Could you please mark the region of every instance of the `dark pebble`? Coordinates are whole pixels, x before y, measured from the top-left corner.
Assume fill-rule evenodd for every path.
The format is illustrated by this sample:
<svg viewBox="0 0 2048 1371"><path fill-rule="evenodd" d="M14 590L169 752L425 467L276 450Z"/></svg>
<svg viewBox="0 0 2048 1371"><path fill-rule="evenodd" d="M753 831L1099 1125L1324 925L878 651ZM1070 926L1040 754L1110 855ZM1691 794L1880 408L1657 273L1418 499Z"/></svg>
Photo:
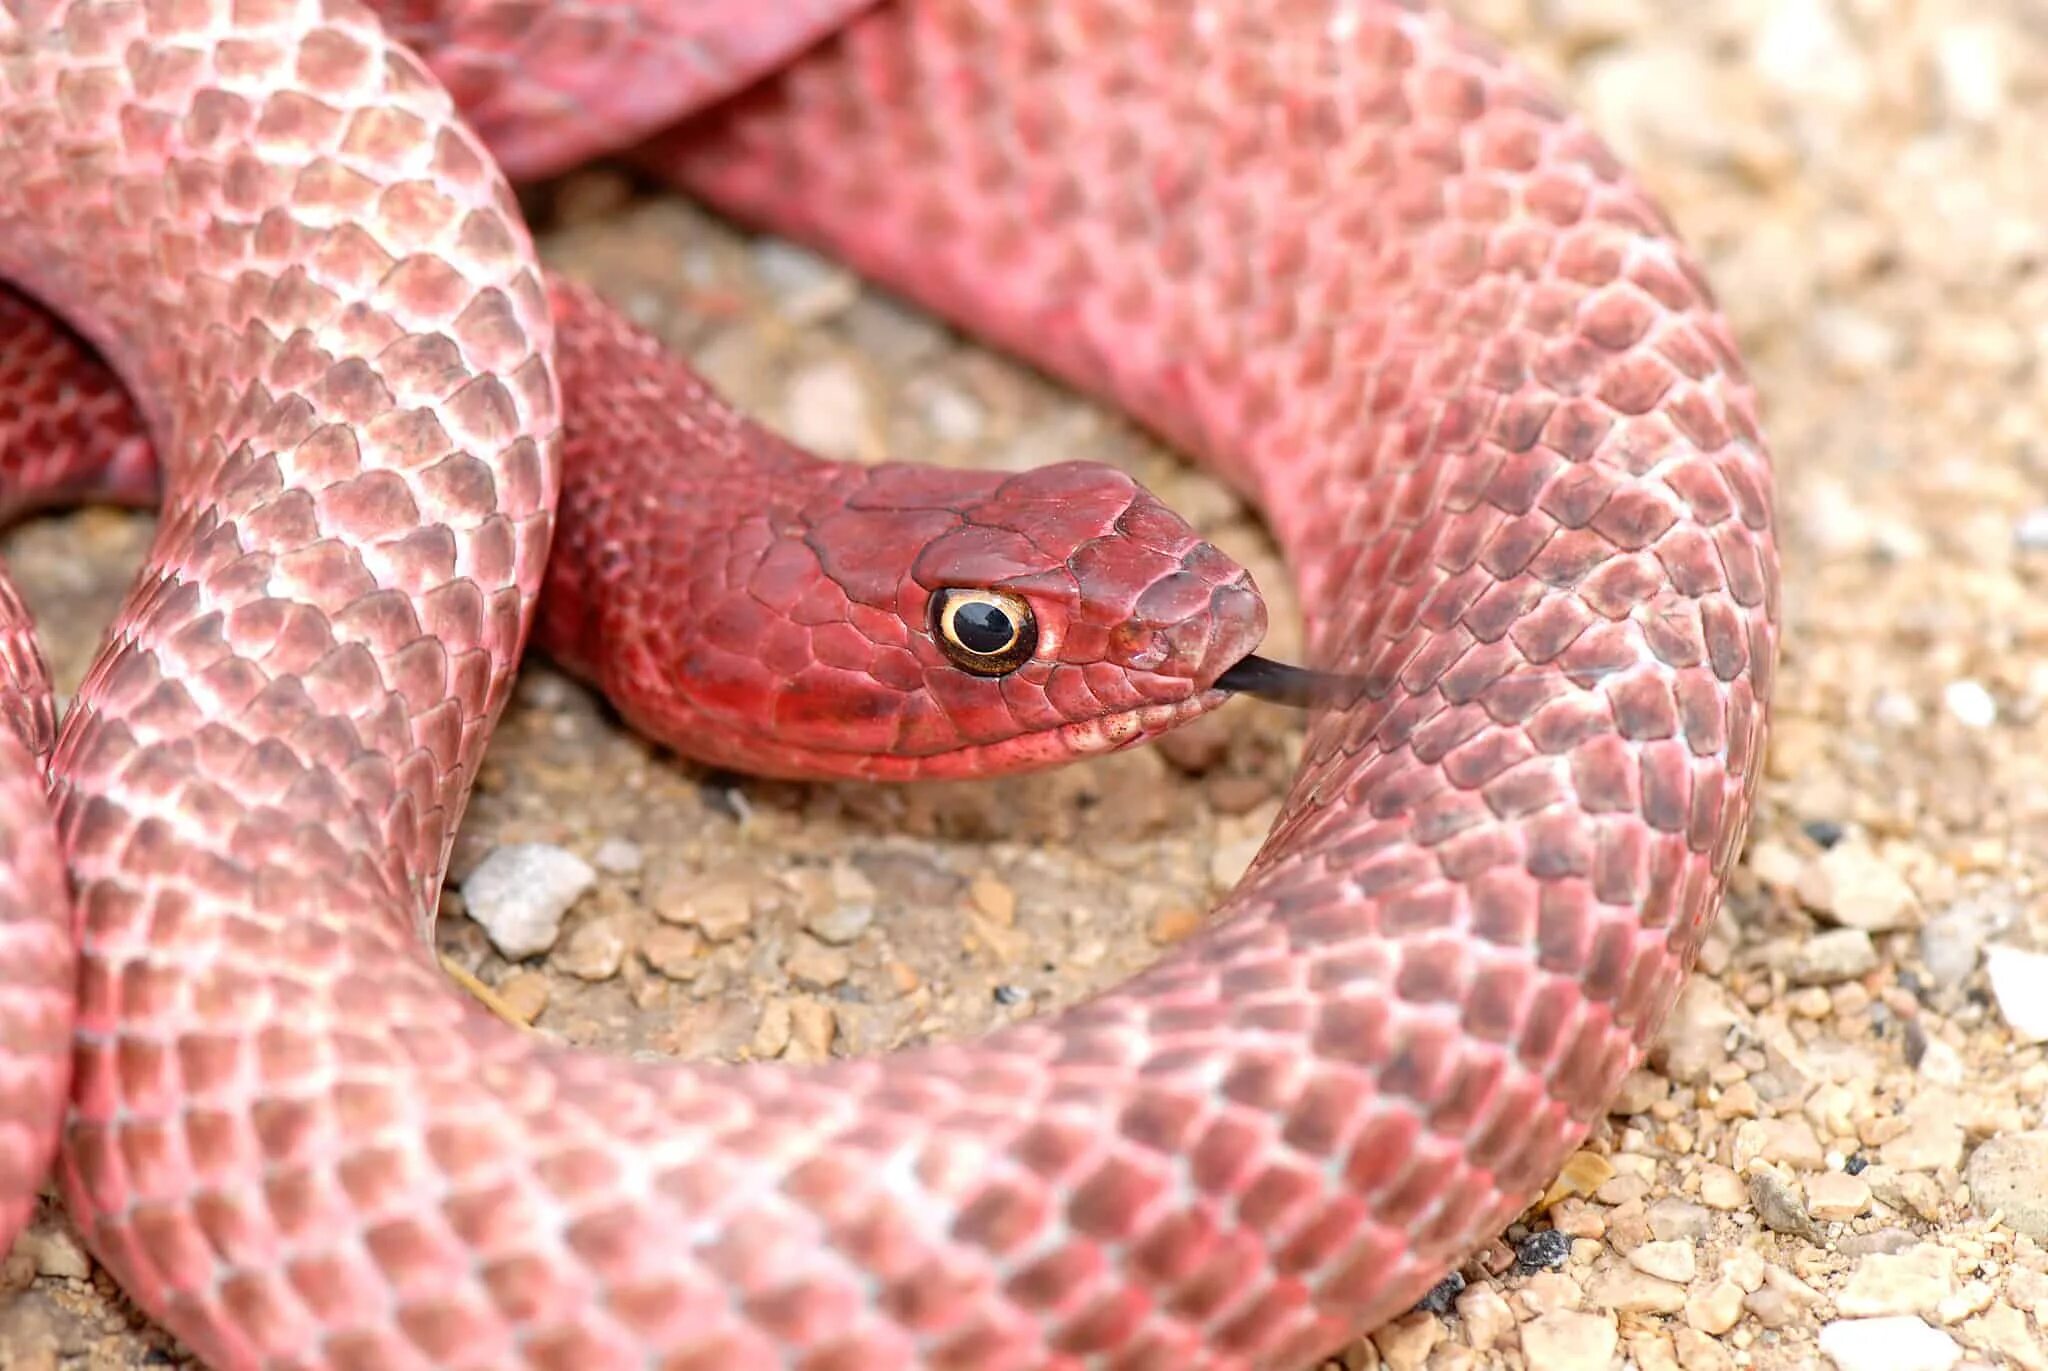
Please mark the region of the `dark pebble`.
<svg viewBox="0 0 2048 1371"><path fill-rule="evenodd" d="M1453 1271L1439 1282L1414 1306L1414 1310L1441 1316L1450 1312L1458 1295L1466 1286L1467 1282L1460 1273Z"/></svg>
<svg viewBox="0 0 2048 1371"><path fill-rule="evenodd" d="M1542 1270L1562 1268L1569 1255L1572 1241L1569 1236L1556 1230L1543 1230L1531 1234L1516 1245L1516 1272L1527 1276Z"/></svg>
<svg viewBox="0 0 2048 1371"><path fill-rule="evenodd" d="M738 774L714 771L699 781L699 794L708 809L719 816L736 821L745 817L737 792L744 790L745 782Z"/></svg>
<svg viewBox="0 0 2048 1371"><path fill-rule="evenodd" d="M1844 1172L1851 1176L1858 1176L1869 1167L1869 1160L1859 1153L1848 1158L1844 1164Z"/></svg>
<svg viewBox="0 0 2048 1371"><path fill-rule="evenodd" d="M995 986L992 993L997 1003L1006 1007L1020 1004L1029 998L1029 991L1022 987L1005 983Z"/></svg>
<svg viewBox="0 0 2048 1371"><path fill-rule="evenodd" d="M1750 1175L1748 1187L1752 1203L1765 1225L1774 1231L1791 1234L1817 1242L1820 1238L1820 1231L1806 1209L1802 1198L1796 1190L1769 1171L1757 1171Z"/></svg>
<svg viewBox="0 0 2048 1371"><path fill-rule="evenodd" d="M1916 1018L1905 1023L1903 1038L1903 1055L1908 1066L1917 1068L1924 1056L1930 1041L1926 1029Z"/></svg>
<svg viewBox="0 0 2048 1371"><path fill-rule="evenodd" d="M1805 835L1824 849L1831 848L1839 843L1845 835L1845 829L1841 823L1830 820L1812 820L1802 825Z"/></svg>

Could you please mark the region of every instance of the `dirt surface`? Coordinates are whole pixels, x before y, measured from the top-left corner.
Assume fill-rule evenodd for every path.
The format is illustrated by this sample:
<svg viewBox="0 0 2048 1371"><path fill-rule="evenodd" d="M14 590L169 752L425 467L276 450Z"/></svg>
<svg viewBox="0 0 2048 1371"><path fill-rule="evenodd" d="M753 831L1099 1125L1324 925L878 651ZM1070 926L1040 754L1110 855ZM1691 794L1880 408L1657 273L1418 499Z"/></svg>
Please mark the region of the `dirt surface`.
<svg viewBox="0 0 2048 1371"><path fill-rule="evenodd" d="M1707 261L1763 390L1780 473L1787 643L1768 778L1745 869L1663 1043L1535 1218L1505 1234L1423 1309L1344 1353L1342 1368L1840 1368L1845 1371L2048 1366L2047 918L2039 894L2048 859L2048 395L2040 370L2048 335L2048 9L1992 0L1470 0L1464 10L1550 74L1650 182ZM896 788L759 784L684 767L635 740L593 696L536 662L496 742L457 855L457 881L509 845L535 844L582 889L547 954L508 963L451 892L440 939L448 956L550 1036L617 1048L742 1059L871 1052L1038 1015L1125 976L1190 931L1250 858L1293 767L1294 720L1270 707L1235 705L1160 747L1025 780ZM830 454L1022 466L1078 455L1122 463L1253 568L1277 609L1276 652L1293 647L1287 582L1251 512L1114 418L957 339L802 252L736 236L687 206L598 171L535 194L548 255L656 326L744 407ZM121 1301L51 1206L0 1271L0 1367L129 1368L184 1360ZM6 538L63 683L75 683L149 536L144 517L94 512L31 523Z"/></svg>

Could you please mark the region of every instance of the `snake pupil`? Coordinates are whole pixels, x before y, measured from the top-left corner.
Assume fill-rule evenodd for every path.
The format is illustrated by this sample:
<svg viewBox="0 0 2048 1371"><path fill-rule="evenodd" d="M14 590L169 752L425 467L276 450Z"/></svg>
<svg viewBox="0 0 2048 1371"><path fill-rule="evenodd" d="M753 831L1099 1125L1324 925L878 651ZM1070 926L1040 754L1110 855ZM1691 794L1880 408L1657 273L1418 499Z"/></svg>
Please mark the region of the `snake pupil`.
<svg viewBox="0 0 2048 1371"><path fill-rule="evenodd" d="M939 647L952 664L978 677L1005 677L1031 659L1039 641L1034 613L1025 599L1005 591L980 588L957 588L938 591L932 599L932 632Z"/></svg>
<svg viewBox="0 0 2048 1371"><path fill-rule="evenodd" d="M999 606L983 601L968 601L957 608L953 621L954 635L961 646L972 652L990 654L1002 652L1014 642L1017 632L1007 612Z"/></svg>

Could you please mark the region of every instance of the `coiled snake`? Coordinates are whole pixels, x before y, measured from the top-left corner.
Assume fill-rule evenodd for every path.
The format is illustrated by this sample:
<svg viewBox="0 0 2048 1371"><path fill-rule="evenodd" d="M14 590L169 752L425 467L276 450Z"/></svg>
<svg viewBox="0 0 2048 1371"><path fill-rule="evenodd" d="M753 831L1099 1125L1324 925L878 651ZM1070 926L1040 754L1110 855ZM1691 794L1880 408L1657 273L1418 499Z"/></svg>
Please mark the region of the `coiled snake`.
<svg viewBox="0 0 2048 1371"><path fill-rule="evenodd" d="M17 603L0 765L0 1177L17 1223L53 1155L78 1226L124 1290L216 1367L1289 1368L1401 1310L1530 1199L1597 1115L1672 1002L1739 850L1756 784L1777 635L1770 471L1731 336L1672 229L1587 128L1447 15L1404 0L547 0L388 0L388 28L351 0L8 0L0 25L0 271L95 343L136 399L147 443L35 317L12 308L14 373L0 399L12 499L152 498L165 476L153 550L59 734ZM449 843L538 606L539 642L691 755L769 771L891 776L988 772L1131 743L1220 703L1264 616L1244 574L1123 477L1080 463L1012 478L820 464L741 421L587 292L544 277L506 184L637 143L636 157L737 218L813 244L936 313L1130 413L1257 498L1299 579L1313 661L1351 689L1317 709L1281 821L1209 926L1128 985L982 1041L794 1069L624 1063L513 1032L445 985L424 948Z"/></svg>

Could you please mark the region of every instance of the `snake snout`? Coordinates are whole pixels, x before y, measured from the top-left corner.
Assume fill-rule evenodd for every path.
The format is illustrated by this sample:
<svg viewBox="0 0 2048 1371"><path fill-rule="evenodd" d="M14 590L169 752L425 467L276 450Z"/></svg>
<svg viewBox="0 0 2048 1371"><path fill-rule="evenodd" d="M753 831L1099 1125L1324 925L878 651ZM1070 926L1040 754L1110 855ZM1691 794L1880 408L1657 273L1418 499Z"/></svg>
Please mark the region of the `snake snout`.
<svg viewBox="0 0 2048 1371"><path fill-rule="evenodd" d="M1194 617L1176 626L1168 635L1173 642L1173 668L1176 674L1184 674L1202 689L1210 688L1218 677L1257 648L1267 632L1267 615L1264 600L1245 578L1214 587L1208 613Z"/></svg>

